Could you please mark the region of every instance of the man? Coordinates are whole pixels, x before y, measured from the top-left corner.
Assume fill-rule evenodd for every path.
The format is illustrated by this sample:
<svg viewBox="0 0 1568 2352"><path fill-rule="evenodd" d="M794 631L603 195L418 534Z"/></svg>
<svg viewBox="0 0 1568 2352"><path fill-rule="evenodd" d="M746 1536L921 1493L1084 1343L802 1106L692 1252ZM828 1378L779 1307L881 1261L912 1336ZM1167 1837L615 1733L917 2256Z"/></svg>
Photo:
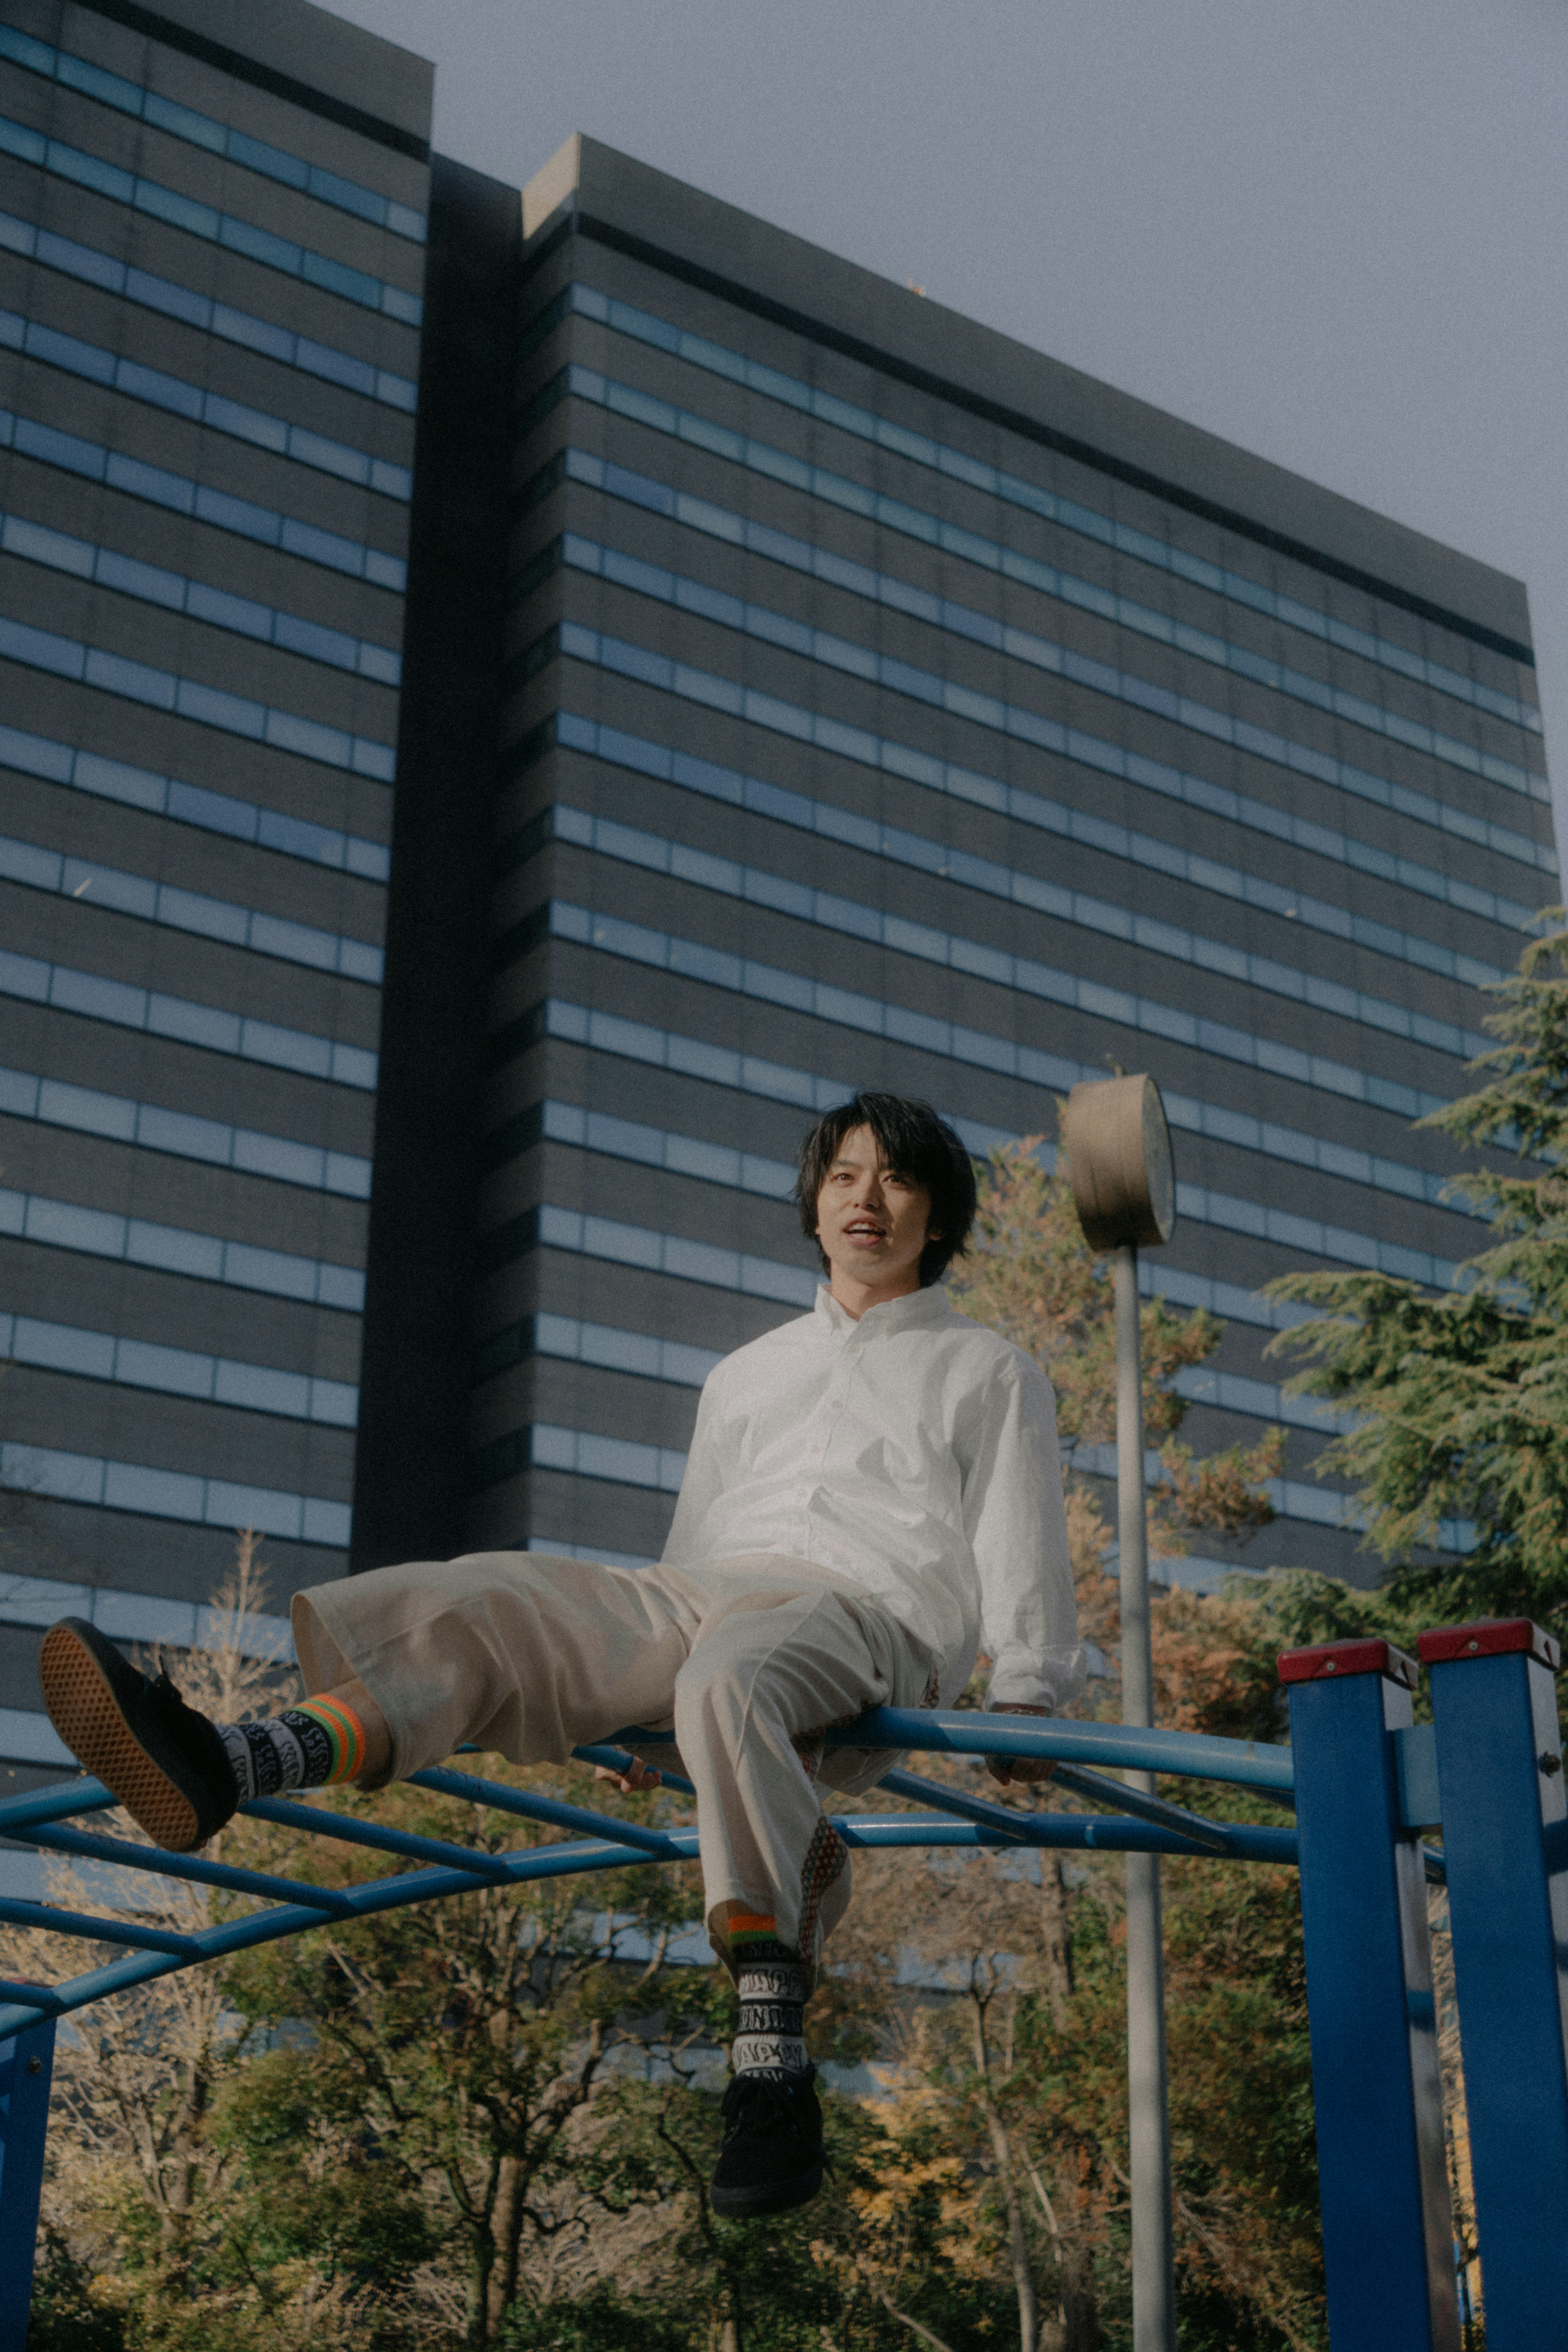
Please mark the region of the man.
<svg viewBox="0 0 1568 2352"><path fill-rule="evenodd" d="M965 1687L982 1640L992 1659L990 1706L1045 1714L1062 1704L1082 1679L1051 1389L1032 1359L954 1310L937 1279L967 1241L976 1205L973 1170L958 1137L925 1104L865 1093L819 1120L801 1149L796 1199L830 1276L811 1311L737 1350L709 1375L664 1559L643 1572L517 1552L388 1568L295 1595L292 1627L309 1699L267 1722L218 1727L185 1706L165 1675L152 1685L87 1623L67 1619L47 1636L40 1664L46 1704L64 1739L159 1843L184 1851L204 1843L248 1797L350 1779L371 1790L442 1759L467 1740L521 1763L559 1760L627 1725L674 1728L680 1760L695 1787L708 1935L737 1984L741 2010L712 2203L723 2215L757 2216L806 2202L821 2180L821 2116L800 2026L825 1938L850 1899L849 1853L823 1813L824 1781L858 1795L895 1760L885 1751L825 1750L825 1733L873 1706L952 1704ZM1051 1767L991 1760L997 1779L1040 1780ZM657 1776L639 1760L619 1785L650 1787Z"/></svg>

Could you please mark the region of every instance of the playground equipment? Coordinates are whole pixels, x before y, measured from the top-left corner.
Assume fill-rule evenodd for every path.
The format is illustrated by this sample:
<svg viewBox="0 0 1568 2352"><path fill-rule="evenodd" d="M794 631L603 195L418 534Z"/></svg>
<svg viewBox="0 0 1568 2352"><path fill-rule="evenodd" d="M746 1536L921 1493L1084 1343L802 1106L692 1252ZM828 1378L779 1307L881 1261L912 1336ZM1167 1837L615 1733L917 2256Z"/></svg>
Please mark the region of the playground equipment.
<svg viewBox="0 0 1568 2352"><path fill-rule="evenodd" d="M1433 1632L1418 1644L1431 1675L1434 1723L1413 1724L1416 1663L1380 1640L1334 1643L1284 1654L1292 1731L1289 1748L1142 1727L959 1712L879 1709L836 1740L910 1751L1051 1758L1059 1784L1115 1811L1071 1814L1015 1810L894 1770L882 1786L929 1811L835 1821L851 1848L956 1847L1086 1849L1300 1864L1331 2338L1334 2352L1458 2352L1459 2329L1424 1882L1448 1880L1490 2352L1568 2352L1568 2293L1560 2245L1568 2213L1568 1811L1553 1684L1559 1646L1528 1621L1510 1619ZM695 1829L653 1830L444 1768L414 1775L417 1785L572 1833L559 1842L498 1857L332 1812L329 1803L261 1800L244 1809L255 1817L387 1853L410 1868L351 1889L329 1889L131 1843L73 1825L114 1803L99 1783L82 1780L0 1803L0 1832L57 1853L222 1887L261 1898L257 1911L192 1935L0 1898L0 1920L124 1948L127 1956L52 1988L0 1980L0 2352L24 2352L56 2023L109 1992L326 1923L531 1879L694 1858ZM1218 1822L1147 1792L1155 1774L1236 1784L1295 1809L1295 1827ZM624 1763L623 1750L607 1746L576 1751L588 1763ZM1422 1844L1422 1832L1442 1825L1442 1851ZM1133 1786L1103 1777L1104 1766L1139 1776Z"/></svg>

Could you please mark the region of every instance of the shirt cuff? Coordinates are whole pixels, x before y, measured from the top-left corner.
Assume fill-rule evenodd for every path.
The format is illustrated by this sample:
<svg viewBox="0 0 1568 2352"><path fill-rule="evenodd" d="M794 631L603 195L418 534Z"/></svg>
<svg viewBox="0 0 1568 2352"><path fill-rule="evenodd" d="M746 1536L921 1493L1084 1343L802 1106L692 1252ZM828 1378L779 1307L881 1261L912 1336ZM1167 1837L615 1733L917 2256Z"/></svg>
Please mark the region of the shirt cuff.
<svg viewBox="0 0 1568 2352"><path fill-rule="evenodd" d="M1053 1650L1041 1654L1024 1652L1005 1652L996 1660L986 1700L988 1710L1005 1705L1040 1706L1055 1713L1068 1704L1087 1681L1087 1656L1082 1644L1068 1649Z"/></svg>

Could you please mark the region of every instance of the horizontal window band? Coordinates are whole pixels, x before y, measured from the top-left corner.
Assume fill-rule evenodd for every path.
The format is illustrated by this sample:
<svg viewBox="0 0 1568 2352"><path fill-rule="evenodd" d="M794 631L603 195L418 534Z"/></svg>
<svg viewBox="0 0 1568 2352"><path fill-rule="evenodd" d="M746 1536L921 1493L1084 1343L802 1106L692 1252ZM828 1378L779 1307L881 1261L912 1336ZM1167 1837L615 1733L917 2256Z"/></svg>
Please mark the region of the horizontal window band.
<svg viewBox="0 0 1568 2352"><path fill-rule="evenodd" d="M0 152L209 243L350 302L417 329L423 320L421 296L186 195L0 115Z"/></svg>
<svg viewBox="0 0 1568 2352"><path fill-rule="evenodd" d="M415 382L183 286L131 267L101 249L63 237L19 216L0 211L0 246L61 274L99 287L124 300L411 415L417 411ZM409 469L381 460L140 364L5 312L3 340L36 357L242 438L406 501L413 483ZM87 357L56 356L58 347Z"/></svg>
<svg viewBox="0 0 1568 2352"><path fill-rule="evenodd" d="M783 1089L792 1079L820 1090L812 1109L833 1108L854 1090L846 1083L818 1079L663 1031L550 999L507 1034L502 1050L508 1058L547 1034L775 1099L799 1101L801 1096ZM1454 1286L1455 1263L1198 1187L1183 1185L1178 1192L1183 1214L1297 1249L1441 1287ZM1163 1095L1171 1125L1355 1182L1447 1207L1430 1196L1444 1179L1199 1102L1170 1091ZM1081 1080L1101 1080L1105 1071L1019 1046L1013 1076L1058 1096ZM977 1157L1010 1134L955 1117L952 1123ZM963 1050L942 1056L973 1066L995 1066ZM737 1076L725 1073L730 1064L744 1064ZM1054 1149L1043 1146L1053 1166Z"/></svg>
<svg viewBox="0 0 1568 2352"><path fill-rule="evenodd" d="M0 1357L14 1364L280 1417L352 1430L357 1421L359 1391L356 1386L22 1316L0 1312Z"/></svg>
<svg viewBox="0 0 1568 2352"><path fill-rule="evenodd" d="M715 1351L672 1346L653 1336L541 1312L487 1344L486 1357L476 1359L476 1380L486 1378L482 1360L502 1369L495 1355L502 1340L518 1340L515 1362L531 1355L577 1362L674 1386L699 1389L722 1356ZM1245 1417L1299 1427L1319 1435L1336 1433L1348 1421L1316 1399L1291 1394L1279 1385L1209 1369L1186 1368L1176 1372L1169 1385L1186 1403L1200 1403Z"/></svg>
<svg viewBox="0 0 1568 2352"><path fill-rule="evenodd" d="M352 1528L350 1506L319 1498L241 1485L228 1480L8 1442L0 1445L0 1486L41 1500L55 1500L237 1531L247 1529L286 1539L347 1550Z"/></svg>
<svg viewBox="0 0 1568 2352"><path fill-rule="evenodd" d="M842 591L1088 688L1223 740L1237 741L1238 722L1222 713L1051 638L1014 626L760 522L570 446L547 473L588 487ZM1529 797L1542 798L1549 790L1544 777L1301 673L1010 551L994 548L995 562L982 567L1292 700ZM904 509L914 522L930 525L910 535L974 561L974 535Z"/></svg>
<svg viewBox="0 0 1568 2352"><path fill-rule="evenodd" d="M476 1385L537 1354L578 1362L699 1390L722 1356L716 1351L552 1314L538 1313L489 1339L476 1353L472 1375Z"/></svg>
<svg viewBox="0 0 1568 2352"><path fill-rule="evenodd" d="M792 1195L796 1174L794 1163L726 1147L557 1100L546 1098L486 1135L484 1156L489 1167L500 1167L544 1140L608 1154L775 1201L789 1201ZM848 1099L847 1090L841 1090L837 1099Z"/></svg>
<svg viewBox="0 0 1568 2352"><path fill-rule="evenodd" d="M508 1056L549 1036L819 1115L849 1099L858 1083L835 1080L552 997L538 1006L507 1037ZM1162 1095L1170 1126L1239 1149L1458 1214L1480 1214L1444 1197L1452 1179L1164 1089ZM1061 1094L1082 1081L1093 1082L1105 1076L1103 1066L1087 1066L1061 1056L1036 1054L1027 1081ZM535 1140L539 1112L531 1109L491 1130L484 1145L486 1165L498 1166ZM1011 1130L982 1125L950 1111L944 1113L977 1159L999 1143L1014 1140Z"/></svg>
<svg viewBox="0 0 1568 2352"><path fill-rule="evenodd" d="M538 1247L583 1255L798 1307L811 1304L823 1276L798 1266L696 1244L645 1228L544 1205L497 1230L493 1266L507 1264ZM1140 1293L1184 1308L1202 1308L1224 1319L1274 1331L1312 1319L1311 1311L1293 1303L1270 1300L1259 1293L1143 1257L1138 1269ZM517 1336L528 1328L519 1324L482 1341L474 1357L474 1379L482 1381L523 1358ZM969 1149L980 1157L986 1133L995 1140L1013 1140L1001 1130L977 1130L972 1122L954 1122ZM1426 1259L1436 1278L1398 1268L1406 1279L1432 1279L1432 1286L1451 1287L1457 1269L1447 1262ZM1362 1264L1379 1245L1354 1234ZM1040 1156L1054 1168L1055 1149L1045 1145ZM1255 1203L1235 1203L1236 1208L1256 1215ZM1195 1213L1195 1222L1222 1222ZM846 1099L850 1089L840 1089L837 1100ZM1216 1205L1224 1207L1223 1196L1213 1195Z"/></svg>
<svg viewBox="0 0 1568 2352"><path fill-rule="evenodd" d="M834 719L572 622L563 621L537 636L516 666L524 679L540 675L558 656L626 677L682 701L725 712L763 730L884 774L1031 823L1043 823L1052 803L1003 781L897 740ZM1185 803L1311 850L1319 828L1261 803L1074 730L1061 730L1062 746L1046 745L1071 764ZM1533 910L1380 852L1325 826L1321 831L1323 852L1360 869L1517 929L1533 919ZM1460 815L1402 790L1391 793L1388 804L1408 819L1413 800L1427 814L1414 818L1460 838L1477 830L1508 841L1507 849L1490 839L1477 844L1554 876L1554 851ZM511 755L526 761L533 730Z"/></svg>
<svg viewBox="0 0 1568 2352"><path fill-rule="evenodd" d="M569 314L581 316L867 442L1084 537L1308 634L1448 692L1461 695L1468 685L1478 705L1509 719L1517 710L1530 715L1517 722L1541 728L1539 709L1350 625L1127 525L892 421L587 286L573 282L531 323L523 348L533 349ZM1492 635L1429 615L1439 625L1489 643ZM1529 667L1528 651L1511 647L1507 657ZM1376 597L1375 583L1362 592ZM1309 551L1294 560L1312 562Z"/></svg>
<svg viewBox="0 0 1568 2352"><path fill-rule="evenodd" d="M0 1234L26 1242L356 1314L363 1312L365 1280L361 1270L47 1198L0 1188Z"/></svg>
<svg viewBox="0 0 1568 2352"><path fill-rule="evenodd" d="M741 625L720 608L733 604L745 622L743 632L840 675L846 675L1015 741L1135 783L1145 757L1027 708L981 695L864 648L668 574L673 595L662 597L657 567L643 565L569 534L538 559L538 574L558 561L727 627ZM751 717L754 706L772 715L757 722L830 750L858 737L862 763L913 771L914 763L952 765L821 714L565 620L557 630L561 650L735 715ZM1302 774L1527 865L1555 872L1555 853L1544 845L1291 741L1217 713L1224 730L1193 729L1292 774ZM532 645L519 657L524 676L541 665ZM1186 701L1178 725L1192 725L1201 707ZM597 651L585 650L590 638L598 639Z"/></svg>
<svg viewBox="0 0 1568 2352"><path fill-rule="evenodd" d="M798 1307L810 1305L822 1276L815 1271L571 1211L540 1206L494 1228L480 1240L480 1262L486 1272L498 1270L541 1247L629 1265L725 1290ZM1293 1250L1441 1288L1455 1288L1459 1275L1456 1263L1279 1212L1208 1189L1182 1185L1177 1193L1179 1215ZM1158 1294L1183 1307L1209 1303L1170 1282L1159 1282ZM1256 1304L1249 1313L1235 1306L1213 1310L1256 1324L1263 1319ZM1299 1314L1280 1321L1270 1316L1270 1328L1285 1328ZM1234 1286L1222 1286L1239 1301L1249 1296Z"/></svg>
<svg viewBox="0 0 1568 2352"><path fill-rule="evenodd" d="M495 1440L470 1457L470 1483L478 1492L534 1469L552 1471L674 1496L679 1490L687 1457L683 1452L536 1423ZM1268 1482L1277 1517L1352 1527L1357 1523L1347 1516L1354 1499L1348 1495L1296 1481L1276 1480ZM1089 1475L1114 1475L1114 1448L1106 1449L1113 1458L1110 1474L1093 1466ZM1155 1457L1149 1483L1163 1475Z"/></svg>
<svg viewBox="0 0 1568 2352"><path fill-rule="evenodd" d="M249 952L292 962L373 986L382 984L384 952L376 946L248 908L0 835L0 879L210 940Z"/></svg>
<svg viewBox="0 0 1568 2352"><path fill-rule="evenodd" d="M323 625L13 514L0 511L0 552L18 561L35 563L199 623L393 688L401 683L401 656L398 651Z"/></svg>
<svg viewBox="0 0 1568 2352"><path fill-rule="evenodd" d="M97 690L305 759L390 783L395 776L395 746L358 736L87 644L0 616L0 657L93 688Z"/></svg>
<svg viewBox="0 0 1568 2352"><path fill-rule="evenodd" d="M507 1122L486 1139L485 1158L491 1166L501 1166L542 1142L558 1142L779 1202L793 1197L794 1162L777 1160L559 1101L545 1100ZM1289 1130L1236 1118L1180 1096L1164 1096L1169 1122L1179 1130L1193 1131L1374 1190L1448 1208L1441 1195L1449 1181ZM1250 1203L1251 1226L1262 1239L1289 1234L1314 1255L1342 1254L1324 1247L1324 1233L1333 1230L1338 1242L1354 1244L1357 1263L1381 1265L1378 1243ZM1009 1130L983 1125L944 1112L977 1159L1018 1138ZM578 1009L552 1000L545 1008L548 1034L562 1037L581 1027ZM849 1098L852 1088L815 1079L830 1108ZM1220 1194L1227 1213L1218 1220L1234 1229L1249 1206ZM646 1040L665 1039L666 1066L676 1066L671 1050L693 1043L647 1030ZM1062 1083L1096 1082L1104 1070L1064 1064L1075 1074ZM1407 1255L1399 1261L1404 1273L1439 1263L1423 1254ZM574 1042L592 1044L595 1024L608 1024L609 1016L594 1015ZM1199 1204L1208 1197L1199 1187L1182 1186L1183 1199ZM1055 1148L1041 1144L1040 1158L1054 1168ZM1254 1130L1250 1142L1226 1129ZM1426 1270L1411 1278L1434 1280Z"/></svg>
<svg viewBox="0 0 1568 2352"><path fill-rule="evenodd" d="M481 1236L478 1259L485 1271L494 1271L541 1247L634 1266L713 1287L796 1307L810 1306L821 1277L815 1271L748 1254L684 1240L621 1223L546 1205L531 1210Z"/></svg>
<svg viewBox="0 0 1568 2352"><path fill-rule="evenodd" d="M1266 1482L1265 1490L1280 1517L1354 1532L1364 1532L1368 1521L1364 1513L1358 1508L1355 1496L1327 1486L1279 1479ZM1072 1466L1085 1474L1114 1481L1118 1475L1115 1444L1075 1448ZM1475 1523L1464 1520L1439 1521L1440 1549L1463 1553L1475 1548ZM1152 1486L1161 1475L1158 1456L1152 1449L1145 1454L1145 1476Z"/></svg>
<svg viewBox="0 0 1568 2352"><path fill-rule="evenodd" d="M1340 938L1479 988L1497 976L1500 969L1253 875L1027 790L991 780L997 798L985 803L1013 821ZM643 737L559 710L541 722L512 751L512 772L521 774L556 744L767 817L859 846L869 846L896 832L829 802L821 802ZM1210 788L1210 792L1168 794L1297 848L1453 905L1466 913L1521 929L1534 922L1534 911L1280 811ZM926 789L972 803L982 780L937 761L941 781L923 780ZM954 848L944 852L954 872L984 864ZM1172 772L1177 782L1198 784Z"/></svg>
<svg viewBox="0 0 1568 2352"><path fill-rule="evenodd" d="M684 1451L656 1447L536 1423L496 1439L469 1457L470 1488L480 1492L534 1466L653 1489L673 1496L678 1493L688 1456Z"/></svg>
<svg viewBox="0 0 1568 2352"><path fill-rule="evenodd" d="M390 877L389 846L140 768L0 724L0 766L279 854L384 884Z"/></svg>
<svg viewBox="0 0 1568 2352"><path fill-rule="evenodd" d="M536 729L517 757L518 772L553 743L825 839L993 896L1030 905L1051 898L1050 911L1062 911L1081 898L1092 927L1132 939L1144 918L1008 868L998 862L743 774L565 711ZM1009 793L1007 815L1192 887L1298 922L1301 926L1479 989L1511 976L1502 970L1267 880L1079 811L1015 790ZM1152 933L1175 938L1171 926L1151 925Z"/></svg>
<svg viewBox="0 0 1568 2352"><path fill-rule="evenodd" d="M1052 1084L1042 1073L1057 1060L1038 1050L783 970L556 899L508 936L508 952L517 961L546 935L830 1023L1033 1083ZM1065 976L1071 995L1045 997L1121 1026L1134 1028L1298 1084L1412 1120L1447 1106L1443 1098L1145 999ZM1031 972L1015 985L1030 995Z"/></svg>
<svg viewBox="0 0 1568 2352"><path fill-rule="evenodd" d="M218 155L413 243L426 242L425 215L285 150L277 149L62 48L57 48L9 26L0 26L0 57L167 133Z"/></svg>
<svg viewBox="0 0 1568 2352"><path fill-rule="evenodd" d="M1419 1118L1445 1097L1375 1077L1353 1066L1162 1003L824 892L699 852L557 804L548 814L551 839L705 889L997 986L1088 1013L1280 1073L1294 1072L1301 1083ZM1437 1043L1437 1026L1375 999L1355 997L1356 1012L1345 1012L1327 984L1292 972L1250 958L1245 984L1453 1056L1492 1050L1488 1038L1453 1030ZM703 947L695 962L683 946L639 958L699 976L719 971L735 980L753 962ZM769 987L774 1002L813 1012L823 984L757 963L757 988ZM497 967L504 969L533 945L529 915L519 931L504 934L496 948ZM1231 978L1238 978L1228 956L1176 955L1181 934L1170 928L1172 959ZM827 1000L871 1003L854 992L830 989ZM1156 927L1140 923L1134 942L1147 944ZM649 940L674 936L649 930ZM629 939L646 929L632 925Z"/></svg>
<svg viewBox="0 0 1568 2352"><path fill-rule="evenodd" d="M289 1619L254 1612L241 1612L210 1604L192 1603L153 1595L11 1572L0 1574L0 1623L47 1628L68 1614L82 1617L113 1640L212 1652L236 1648L241 1654L271 1663L291 1663L294 1655Z"/></svg>
<svg viewBox="0 0 1568 2352"><path fill-rule="evenodd" d="M50 425L0 408L0 446L10 447L22 457L92 480L119 492L350 577L358 578L401 596L406 590L406 562L302 520L125 456L110 447L66 434Z"/></svg>
<svg viewBox="0 0 1568 2352"><path fill-rule="evenodd" d="M37 1075L0 1067L0 1116L21 1118L220 1168L356 1200L368 1200L372 1184L370 1158L342 1153Z"/></svg>
<svg viewBox="0 0 1568 2352"><path fill-rule="evenodd" d="M1055 1093L1086 1076L1102 1077L1104 1073L1030 1047L936 1022L870 999L850 998L842 992L830 992L815 1003L814 1016L976 1068L991 1069ZM1358 1264L1375 1264L1390 1272L1447 1287L1449 1273L1429 1269L1448 1267L1448 1262L1429 1257L1427 1253L1396 1249L1338 1229L1313 1226L1334 1236L1322 1254ZM1416 1183L1425 1188L1430 1180L1424 1171L1409 1171L1410 1189L1396 1180L1406 1173L1396 1163L1344 1150L1323 1139L1308 1138L1322 1172L1347 1175L1352 1181L1367 1181L1351 1171L1368 1166L1376 1189L1413 1195ZM1192 1111L1203 1118L1203 1130L1220 1141L1238 1141L1243 1149L1268 1149L1268 1157L1291 1157L1285 1148L1296 1131L1193 1103ZM618 938L626 926L612 925L569 906L562 909L568 922L549 933L591 950L642 962L649 961ZM1276 1223L1288 1246L1312 1247L1299 1237L1308 1230L1308 1221L1286 1218L1247 1202L1237 1205L1222 1221L1196 1205L1205 1197L1189 1186L1186 1195L1194 1203L1191 1213L1273 1238ZM776 977L764 967L748 966L736 981L697 967L712 951L700 948L690 963L655 967L678 971L685 978L777 1005L781 998L754 982ZM531 1015L493 1041L498 1058L507 1058L531 1042L535 1024ZM1186 1106L1189 1098L1173 1093L1165 1097L1173 1124L1178 1123L1174 1105ZM849 1088L837 1088L833 1101L845 1099ZM1258 1142L1247 1140L1247 1130L1256 1131ZM1387 1108L1368 1095L1373 1108ZM1244 1211L1248 1223L1235 1223ZM562 902L551 902L552 916ZM826 1009L837 996L837 1009ZM873 1027L873 1013L882 1024ZM1374 1081L1379 1088L1391 1082Z"/></svg>
<svg viewBox="0 0 1568 2352"><path fill-rule="evenodd" d="M374 1091L379 1060L374 1052L0 949L0 997L11 997L224 1055L364 1091Z"/></svg>

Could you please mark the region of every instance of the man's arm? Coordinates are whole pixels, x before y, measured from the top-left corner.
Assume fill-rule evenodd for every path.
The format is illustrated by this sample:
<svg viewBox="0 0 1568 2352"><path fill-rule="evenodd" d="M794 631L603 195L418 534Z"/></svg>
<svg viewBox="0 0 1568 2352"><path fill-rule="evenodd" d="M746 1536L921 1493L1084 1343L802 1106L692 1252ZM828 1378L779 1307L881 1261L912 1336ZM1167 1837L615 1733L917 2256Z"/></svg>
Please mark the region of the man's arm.
<svg viewBox="0 0 1568 2352"><path fill-rule="evenodd" d="M1049 1716L1066 1704L1083 1681L1084 1660L1078 1636L1053 1396L1044 1373L1029 1359L1015 1354L998 1384L965 1486L966 1519L980 1586L983 1643L994 1662L987 1705L990 1711ZM988 1759L992 1776L1001 1781L1038 1782L1051 1776L1051 1765L1033 1759Z"/></svg>
<svg viewBox="0 0 1568 2352"><path fill-rule="evenodd" d="M732 1479L735 1465L722 1442L717 1387L726 1364L722 1360L708 1375L701 1392L694 1433L673 1520L662 1557L664 1561L677 1562L700 1557L704 1549L702 1531L709 1509Z"/></svg>

